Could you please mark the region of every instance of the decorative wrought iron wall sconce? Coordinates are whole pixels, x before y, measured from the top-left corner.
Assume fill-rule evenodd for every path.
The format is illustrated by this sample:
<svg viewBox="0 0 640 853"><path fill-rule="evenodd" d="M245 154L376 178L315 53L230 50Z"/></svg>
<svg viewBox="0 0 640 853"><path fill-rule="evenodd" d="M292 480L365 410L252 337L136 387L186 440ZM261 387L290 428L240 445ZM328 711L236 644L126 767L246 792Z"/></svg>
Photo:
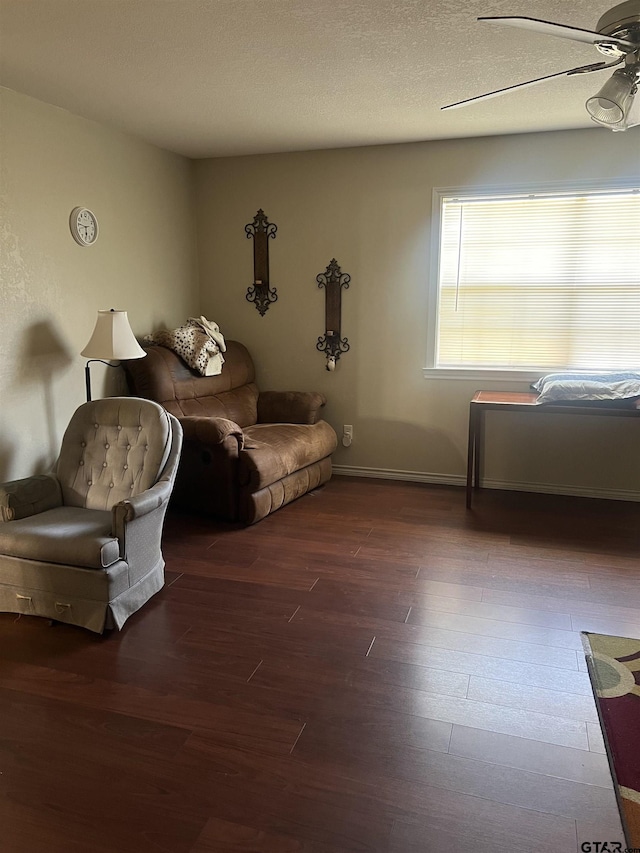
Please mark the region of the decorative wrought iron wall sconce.
<svg viewBox="0 0 640 853"><path fill-rule="evenodd" d="M264 316L271 303L277 301L277 292L276 288L271 289L269 285L269 238L275 239L277 228L275 224L269 223L263 210L259 209L252 223L245 225L247 239L254 237L254 284L248 288L246 295L247 301L253 302L260 315Z"/></svg>
<svg viewBox="0 0 640 853"><path fill-rule="evenodd" d="M342 288L348 289L351 278L348 274L342 272L340 267L334 257L327 267L325 272L318 275L316 280L320 288L324 287L326 296L325 306L326 320L326 331L324 336L319 337L315 348L325 353L327 361L326 370L334 371L341 354L349 352L350 346L347 338L341 338L341 294Z"/></svg>

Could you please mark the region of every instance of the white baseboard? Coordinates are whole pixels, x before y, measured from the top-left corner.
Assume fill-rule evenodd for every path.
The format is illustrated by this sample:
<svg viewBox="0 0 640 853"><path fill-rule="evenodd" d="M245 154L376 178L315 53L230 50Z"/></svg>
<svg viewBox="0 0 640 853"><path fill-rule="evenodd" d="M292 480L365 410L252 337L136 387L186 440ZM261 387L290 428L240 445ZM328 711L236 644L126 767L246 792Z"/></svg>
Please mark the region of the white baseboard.
<svg viewBox="0 0 640 853"><path fill-rule="evenodd" d="M461 475L447 475L391 469L383 469L348 466L333 464L333 472L340 475L404 481L446 485L464 486L467 480Z"/></svg>
<svg viewBox="0 0 640 853"><path fill-rule="evenodd" d="M613 489L601 489L589 487L579 487L572 485L513 482L488 479L482 481L483 488L585 497L640 502L640 492L631 490ZM466 486L466 477L462 475L447 475L423 472L334 465L333 470L336 475L382 479L443 485Z"/></svg>

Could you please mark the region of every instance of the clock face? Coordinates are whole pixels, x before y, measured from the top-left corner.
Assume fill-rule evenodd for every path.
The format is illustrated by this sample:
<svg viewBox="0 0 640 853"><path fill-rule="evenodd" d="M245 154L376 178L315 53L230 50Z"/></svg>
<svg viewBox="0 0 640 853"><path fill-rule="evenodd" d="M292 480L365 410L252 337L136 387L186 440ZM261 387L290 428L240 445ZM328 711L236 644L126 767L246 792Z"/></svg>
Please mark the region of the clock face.
<svg viewBox="0 0 640 853"><path fill-rule="evenodd" d="M92 245L96 240L98 236L98 223L96 217L90 210L80 207L76 207L72 212L70 218L70 227L73 237L80 245L87 246Z"/></svg>

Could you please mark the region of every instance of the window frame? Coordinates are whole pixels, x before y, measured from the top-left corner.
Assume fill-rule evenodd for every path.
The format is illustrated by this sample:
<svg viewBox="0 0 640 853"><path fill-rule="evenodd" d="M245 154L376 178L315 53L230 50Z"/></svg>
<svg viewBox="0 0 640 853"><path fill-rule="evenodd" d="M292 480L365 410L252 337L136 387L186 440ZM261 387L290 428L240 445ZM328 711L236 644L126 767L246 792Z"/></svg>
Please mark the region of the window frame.
<svg viewBox="0 0 640 853"><path fill-rule="evenodd" d="M557 193L577 194L588 192L600 192L639 189L640 183L638 179L630 177L616 179L570 180L502 185L481 185L442 187L434 187L432 193L431 229L427 305L427 347L426 364L423 368L423 377L427 379L453 379L466 380L489 379L496 382L529 383L548 373L562 371L581 372L577 369L562 365L544 370L491 368L483 367L476 368L467 366L458 368L436 366L439 314L439 291L442 206L444 199L458 196L479 198L494 195L512 196Z"/></svg>

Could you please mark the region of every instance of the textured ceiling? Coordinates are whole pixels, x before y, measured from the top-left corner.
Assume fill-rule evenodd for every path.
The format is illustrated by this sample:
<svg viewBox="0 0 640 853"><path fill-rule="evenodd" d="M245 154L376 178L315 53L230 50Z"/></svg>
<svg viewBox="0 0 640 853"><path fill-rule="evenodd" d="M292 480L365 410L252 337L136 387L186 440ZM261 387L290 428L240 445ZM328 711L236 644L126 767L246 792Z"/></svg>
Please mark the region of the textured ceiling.
<svg viewBox="0 0 640 853"><path fill-rule="evenodd" d="M561 78L465 108L441 113L442 105L508 85L603 59L594 47L526 31L475 22L478 15L524 15L593 29L602 13L613 4L592 0L337 0L0 0L0 84L136 135L156 145L192 157L202 157L339 147L594 126L583 109L586 98L600 87L610 72Z"/></svg>

